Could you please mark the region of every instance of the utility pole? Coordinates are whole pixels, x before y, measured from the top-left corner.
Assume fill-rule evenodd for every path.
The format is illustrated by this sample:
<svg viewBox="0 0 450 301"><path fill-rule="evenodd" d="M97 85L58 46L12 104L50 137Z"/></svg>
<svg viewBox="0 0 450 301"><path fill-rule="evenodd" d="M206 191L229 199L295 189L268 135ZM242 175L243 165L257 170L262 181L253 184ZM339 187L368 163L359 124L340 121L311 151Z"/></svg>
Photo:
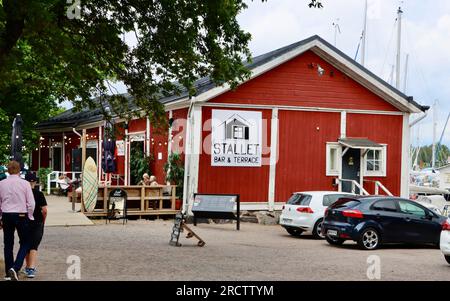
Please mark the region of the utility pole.
<svg viewBox="0 0 450 301"><path fill-rule="evenodd" d="M365 0L364 20L363 31L362 40L362 44L361 53L362 51L361 58L361 65L364 66L365 66L366 45L367 26L367 20L368 4L368 0Z"/></svg>
<svg viewBox="0 0 450 301"><path fill-rule="evenodd" d="M402 28L401 30L402 22L402 16L403 12L401 8L402 7L399 7L397 12L398 16L398 20L397 47L396 66L396 88L400 90L400 78L401 60L401 34Z"/></svg>

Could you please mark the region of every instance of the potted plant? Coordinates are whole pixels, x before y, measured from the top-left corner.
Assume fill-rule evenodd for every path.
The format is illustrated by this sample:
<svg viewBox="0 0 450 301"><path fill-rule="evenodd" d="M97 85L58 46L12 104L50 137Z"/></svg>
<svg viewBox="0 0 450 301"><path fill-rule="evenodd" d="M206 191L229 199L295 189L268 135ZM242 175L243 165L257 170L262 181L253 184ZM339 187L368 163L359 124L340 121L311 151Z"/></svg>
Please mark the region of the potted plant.
<svg viewBox="0 0 450 301"><path fill-rule="evenodd" d="M53 170L49 167L50 168L40 168L38 171L38 175L39 183L41 191L46 191L47 187L47 177L52 171Z"/></svg>
<svg viewBox="0 0 450 301"><path fill-rule="evenodd" d="M184 172L184 165L181 158L180 154L174 152L169 155L168 160L164 166L164 170L166 174L166 181L172 184L177 185L176 192L176 202L175 206L176 210L180 210L181 208L183 197Z"/></svg>

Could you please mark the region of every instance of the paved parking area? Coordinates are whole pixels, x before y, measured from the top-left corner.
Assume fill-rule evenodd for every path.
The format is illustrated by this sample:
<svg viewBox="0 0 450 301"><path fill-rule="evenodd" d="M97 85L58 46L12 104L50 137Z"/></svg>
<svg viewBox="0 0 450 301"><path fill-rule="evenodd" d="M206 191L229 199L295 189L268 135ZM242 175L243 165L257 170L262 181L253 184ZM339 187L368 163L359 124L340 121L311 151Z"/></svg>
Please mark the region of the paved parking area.
<svg viewBox="0 0 450 301"><path fill-rule="evenodd" d="M370 252L358 250L355 244L349 242L340 247L329 246L325 241L315 240L309 237L299 238L290 237L280 226L265 226L243 222L241 231L236 231L233 224L201 224L194 229L206 242L206 246L202 248L196 246L194 240L182 238L183 247L173 247L168 245L173 221L130 221L125 227L120 224L99 224L89 227L47 227L40 254L39 274L36 280L67 280L66 272L69 266L67 260L70 255L79 256L81 263L81 280L367 280L367 258L371 255L379 255L381 262L381 280L448 280L450 276L450 266L445 261L439 250L429 247L391 246Z"/></svg>

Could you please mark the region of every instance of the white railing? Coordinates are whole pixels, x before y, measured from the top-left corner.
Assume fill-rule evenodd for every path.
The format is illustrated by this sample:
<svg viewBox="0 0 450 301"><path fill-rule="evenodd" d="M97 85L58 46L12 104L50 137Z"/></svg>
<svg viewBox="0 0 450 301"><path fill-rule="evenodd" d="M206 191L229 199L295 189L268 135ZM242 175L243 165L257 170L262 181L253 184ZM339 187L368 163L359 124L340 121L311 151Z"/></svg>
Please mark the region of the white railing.
<svg viewBox="0 0 450 301"><path fill-rule="evenodd" d="M351 183L351 192L354 194L356 194L356 188L360 189L359 190L359 194L362 195L371 195L355 180L345 179L337 178L336 180L338 181L339 187L339 192L342 192L342 183L347 182L347 183Z"/></svg>
<svg viewBox="0 0 450 301"><path fill-rule="evenodd" d="M78 179L81 172L69 172L57 171L53 171L47 175L47 194L50 195L51 193L52 183L55 183L55 187L58 187L58 181L60 176L63 175L69 176L71 180L75 179L77 177Z"/></svg>
<svg viewBox="0 0 450 301"><path fill-rule="evenodd" d="M393 195L380 181L368 180L364 180L365 182L369 182L374 183L374 188L375 186L374 193L375 195L379 195L380 187L382 191L384 191L385 194L389 196L393 196Z"/></svg>

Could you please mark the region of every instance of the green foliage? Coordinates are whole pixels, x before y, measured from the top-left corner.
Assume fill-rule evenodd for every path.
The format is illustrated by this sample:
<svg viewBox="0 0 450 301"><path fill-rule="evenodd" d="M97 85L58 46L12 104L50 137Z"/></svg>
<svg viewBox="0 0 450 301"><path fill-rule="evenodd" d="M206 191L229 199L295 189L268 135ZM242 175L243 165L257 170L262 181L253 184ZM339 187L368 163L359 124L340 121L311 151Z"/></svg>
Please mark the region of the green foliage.
<svg viewBox="0 0 450 301"><path fill-rule="evenodd" d="M52 169L50 168L41 168L38 170L38 174L39 182L43 187L43 190L46 191L47 187L47 177L52 171Z"/></svg>
<svg viewBox="0 0 450 301"><path fill-rule="evenodd" d="M442 145L437 144L436 147L436 166L439 167L447 164L448 157L450 156L450 150L447 146L442 144ZM427 145L429 146L422 146L419 153L418 162L421 166L425 167L429 167L431 166L432 158L432 145Z"/></svg>
<svg viewBox="0 0 450 301"><path fill-rule="evenodd" d="M164 166L164 170L166 174L166 180L173 184L177 185L176 192L177 196L181 199L183 199L183 194L184 172L184 165L181 158L180 154L176 153L171 153L168 158L168 160Z"/></svg>
<svg viewBox="0 0 450 301"><path fill-rule="evenodd" d="M142 174L146 173L150 174L150 164L152 160L152 158L151 157L147 157L140 148L131 146L130 149L131 150L130 155L130 169L131 183L135 185L137 185L140 180L142 179Z"/></svg>
<svg viewBox="0 0 450 301"><path fill-rule="evenodd" d="M55 114L58 103L68 100L78 109L87 108L99 108L107 99L112 107L111 112L103 112L107 119L114 115L128 118L143 112L131 111L133 107L141 108L154 124L166 125L166 120L163 107L158 100L161 96L186 90L190 96L195 94L194 81L209 74L217 84L228 83L233 87L249 76L249 72L244 66L243 61L251 59L248 47L251 35L241 29L237 21L237 15L247 7L243 0L162 0L158 1L136 0L131 1L99 0L81 1L80 14L74 16L73 1L59 0L0 0L0 107L8 120L0 122L0 159L5 153L12 121L16 113L21 113L25 122L24 131L25 146L30 150L39 137L33 130L35 124ZM133 98L130 106L129 100L115 91L111 84L118 81L123 82ZM123 39L124 34L135 38L135 45L128 46ZM309 7L321 7L320 1L312 0Z"/></svg>

